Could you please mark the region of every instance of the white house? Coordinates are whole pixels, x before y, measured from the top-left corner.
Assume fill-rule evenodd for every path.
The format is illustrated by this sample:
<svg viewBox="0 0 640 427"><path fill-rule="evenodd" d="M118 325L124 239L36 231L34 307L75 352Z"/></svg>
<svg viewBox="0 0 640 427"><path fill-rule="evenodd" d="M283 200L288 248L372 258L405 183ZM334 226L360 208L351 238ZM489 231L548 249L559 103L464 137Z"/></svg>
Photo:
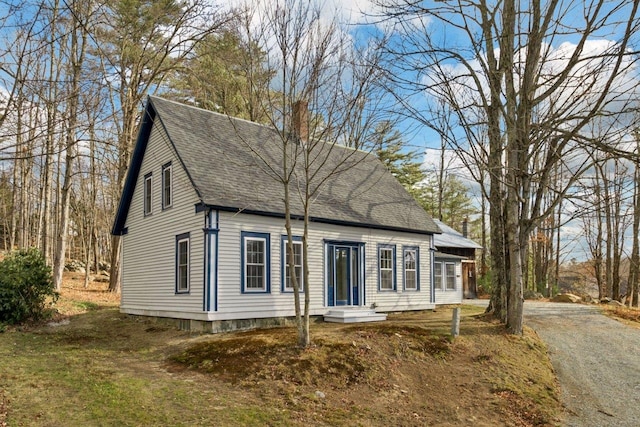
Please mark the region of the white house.
<svg viewBox="0 0 640 427"><path fill-rule="evenodd" d="M128 314L180 319L182 327L215 331L275 323L294 316L293 290L288 281L285 245L287 240L284 224L283 186L273 176L282 166L281 149L275 129L156 97L149 96L112 232L122 237L121 311ZM308 246L310 301L310 315L341 321L356 321L358 315L380 320L379 312L432 309L435 302L432 281L434 234L441 232L435 223L373 155L340 146L321 143L319 157L326 162L324 168L339 165L340 172L327 178L311 204ZM293 229L296 271L301 272L302 205L297 197L301 181L294 181ZM352 309L359 314L350 318L348 312L337 308Z"/></svg>

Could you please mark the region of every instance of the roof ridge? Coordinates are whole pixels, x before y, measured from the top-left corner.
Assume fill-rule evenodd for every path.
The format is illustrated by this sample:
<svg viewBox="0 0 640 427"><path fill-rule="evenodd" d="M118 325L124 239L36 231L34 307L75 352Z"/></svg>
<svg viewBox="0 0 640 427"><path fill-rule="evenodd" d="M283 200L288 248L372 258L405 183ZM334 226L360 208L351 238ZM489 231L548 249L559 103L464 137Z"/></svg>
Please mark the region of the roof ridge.
<svg viewBox="0 0 640 427"><path fill-rule="evenodd" d="M150 100L156 99L162 102L168 102L174 104L179 107L185 107L194 109L202 112L207 113L238 122L242 122L269 130L275 132L279 132L280 130L271 125L264 124L245 119L227 114L225 114L193 105L180 102L155 95L147 95ZM333 142L316 138L316 139L325 144L367 154L373 154L373 150L363 150L363 149L342 144L336 141Z"/></svg>
<svg viewBox="0 0 640 427"><path fill-rule="evenodd" d="M220 113L212 110L210 110L190 104L188 104L159 96L155 95L147 95L151 100L156 99L162 102L167 102L175 104L180 107L184 108L185 107L194 109L203 112L219 116L223 118L227 118L231 120L242 122L253 125L265 128L269 130L275 130L271 126L238 117L227 114Z"/></svg>

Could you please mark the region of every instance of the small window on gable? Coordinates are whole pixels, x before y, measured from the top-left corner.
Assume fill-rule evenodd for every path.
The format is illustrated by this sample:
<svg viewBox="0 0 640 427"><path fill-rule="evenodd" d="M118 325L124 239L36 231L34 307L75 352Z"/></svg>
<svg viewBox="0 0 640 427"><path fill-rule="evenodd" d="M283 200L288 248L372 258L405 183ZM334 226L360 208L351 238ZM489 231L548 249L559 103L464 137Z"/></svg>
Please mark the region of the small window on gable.
<svg viewBox="0 0 640 427"><path fill-rule="evenodd" d="M144 176L144 193L143 197L144 201L143 200L144 206L144 215L146 216L152 214L152 172Z"/></svg>
<svg viewBox="0 0 640 427"><path fill-rule="evenodd" d="M170 162L162 166L162 208L164 209L168 208L172 206L172 166Z"/></svg>
<svg viewBox="0 0 640 427"><path fill-rule="evenodd" d="M242 293L266 293L270 292L270 235L266 233L242 232L241 252L242 260Z"/></svg>
<svg viewBox="0 0 640 427"><path fill-rule="evenodd" d="M292 282L291 272L289 264L290 255L288 249L288 239L286 235L282 236L281 251L282 267L281 272L283 280L282 287L282 292L294 292ZM298 284L298 289L303 290L303 247L301 238L294 236L293 239L293 257L295 274Z"/></svg>
<svg viewBox="0 0 640 427"><path fill-rule="evenodd" d="M379 290L384 291L391 291L396 290L395 254L395 246L389 245L380 245L378 248L378 256Z"/></svg>
<svg viewBox="0 0 640 427"><path fill-rule="evenodd" d="M190 233L186 233L176 236L176 293L189 293L189 263L190 241Z"/></svg>
<svg viewBox="0 0 640 427"><path fill-rule="evenodd" d="M403 257L404 279L404 290L419 290L419 248L415 247L408 247L403 249Z"/></svg>

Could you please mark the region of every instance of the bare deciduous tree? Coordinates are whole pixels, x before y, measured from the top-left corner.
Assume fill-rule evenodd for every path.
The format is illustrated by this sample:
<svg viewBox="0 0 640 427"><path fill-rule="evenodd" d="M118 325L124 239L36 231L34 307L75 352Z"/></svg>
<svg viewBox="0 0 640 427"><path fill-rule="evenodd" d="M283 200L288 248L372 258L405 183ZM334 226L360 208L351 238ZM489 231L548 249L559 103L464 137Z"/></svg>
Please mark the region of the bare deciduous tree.
<svg viewBox="0 0 640 427"><path fill-rule="evenodd" d="M412 109L423 122L430 123L435 108L429 109L430 98L450 105L465 138L457 143L468 150L474 142L470 134L487 132L488 154L481 169L488 171L491 233L491 257L495 292L490 306L514 334L522 333L523 285L529 238L533 229L551 214L588 165L579 152L583 147L597 147L625 154L625 147L608 147L601 134L592 134L590 126L596 120L610 123L612 128L624 121L623 110L628 107L638 84L632 73L635 56L630 49L630 42L638 27L638 2L625 0L612 2L602 0L558 2L526 2L446 1L430 4L405 0L382 1L378 4L386 10L387 25L392 31L389 53L399 89L405 92L403 108L416 104L416 98L405 94L427 94L427 107ZM571 174L561 188L551 187L550 182L558 165ZM603 34L613 39L605 43L600 40Z"/></svg>
<svg viewBox="0 0 640 427"><path fill-rule="evenodd" d="M276 4L264 2L256 15L257 24L246 37L257 42L267 54L267 68L275 74L273 90L266 92L259 102L262 111L258 114L266 116L270 126L278 132L281 158L277 166L261 156L259 148L248 145L272 177L282 184L289 273L294 295L295 312L298 328L298 344L303 347L311 345L309 326L309 271L308 248L309 220L315 200L321 190L332 178L363 160L363 153L359 151L375 123L379 121L374 105L381 97L375 96L377 60L373 50L356 50L345 29L335 18L323 16L319 8L309 3L287 0ZM302 277L297 276L294 261L293 236L302 230Z"/></svg>
<svg viewBox="0 0 640 427"><path fill-rule="evenodd" d="M157 2L148 0L122 1L118 0L110 3L103 8L102 23L96 30L97 50L96 54L101 60L105 82L109 83L111 91L110 99L113 122L116 128L118 152L118 170L115 192L119 194L123 187L130 160L142 103L147 94L154 93L167 78L199 44L202 40L222 26L228 19L228 15L219 13L207 0L197 0L188 2L172 1ZM109 291L118 292L120 285L120 236L113 236L111 243L111 265Z"/></svg>

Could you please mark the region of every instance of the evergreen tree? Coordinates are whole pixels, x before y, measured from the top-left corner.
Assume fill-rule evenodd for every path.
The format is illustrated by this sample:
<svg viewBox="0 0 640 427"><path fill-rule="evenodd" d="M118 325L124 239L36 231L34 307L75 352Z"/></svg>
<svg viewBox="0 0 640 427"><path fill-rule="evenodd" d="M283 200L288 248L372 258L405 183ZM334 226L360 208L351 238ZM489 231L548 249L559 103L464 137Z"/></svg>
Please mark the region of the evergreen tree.
<svg viewBox="0 0 640 427"><path fill-rule="evenodd" d="M177 71L170 81L171 95L183 102L194 103L198 107L258 122L265 122L265 113L261 99L268 89L269 83L274 74L265 67L266 54L255 42L244 39L237 29L226 29L219 34L210 34L195 48L193 53L186 62L186 66Z"/></svg>
<svg viewBox="0 0 640 427"><path fill-rule="evenodd" d="M428 213L435 218L437 218L454 228L458 229L465 219L478 214L478 210L468 195L469 189L461 179L454 175L448 174L443 183L443 191L437 191L438 187L438 180L436 174L427 174L420 189L419 196L419 201ZM439 215L439 206L440 202L442 215ZM441 202L437 199L442 196Z"/></svg>
<svg viewBox="0 0 640 427"><path fill-rule="evenodd" d="M416 151L406 151L407 143L403 140L399 131L393 128L392 122L384 121L376 125L370 139L370 143L375 154L387 168L391 173L419 202L421 198L420 195L422 191L420 183L425 179L425 174L419 161L417 161L418 155Z"/></svg>

